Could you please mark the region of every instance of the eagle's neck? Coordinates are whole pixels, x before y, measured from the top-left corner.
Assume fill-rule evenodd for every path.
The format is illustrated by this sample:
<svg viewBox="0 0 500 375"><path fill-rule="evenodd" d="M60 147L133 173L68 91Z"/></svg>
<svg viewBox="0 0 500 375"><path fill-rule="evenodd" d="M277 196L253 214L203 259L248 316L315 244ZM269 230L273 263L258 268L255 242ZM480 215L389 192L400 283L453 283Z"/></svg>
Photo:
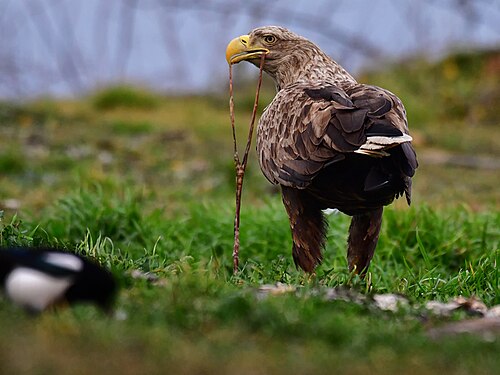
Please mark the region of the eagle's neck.
<svg viewBox="0 0 500 375"><path fill-rule="evenodd" d="M301 49L296 52L289 55L285 59L281 59L280 63L276 65L270 75L274 78L278 90L292 84L299 82L329 82L342 88L351 86L357 82L346 70L317 47L311 43L308 49Z"/></svg>

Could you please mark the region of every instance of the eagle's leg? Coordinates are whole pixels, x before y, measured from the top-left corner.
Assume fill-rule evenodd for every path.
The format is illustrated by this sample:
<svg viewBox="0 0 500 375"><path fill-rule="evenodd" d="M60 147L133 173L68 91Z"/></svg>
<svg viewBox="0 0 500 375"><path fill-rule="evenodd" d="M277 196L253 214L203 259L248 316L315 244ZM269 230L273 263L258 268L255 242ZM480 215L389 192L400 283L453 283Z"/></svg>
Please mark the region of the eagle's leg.
<svg viewBox="0 0 500 375"><path fill-rule="evenodd" d="M312 273L314 269L322 260L322 249L324 245L326 237L327 224L324 218L322 211L305 191L282 186L282 197L285 208L289 217L293 242L292 253L295 265L307 272Z"/></svg>
<svg viewBox="0 0 500 375"><path fill-rule="evenodd" d="M347 259L348 257L349 270L361 275L365 275L369 266L371 260L373 256L378 241L382 220L383 206L373 211L353 216L349 230Z"/></svg>

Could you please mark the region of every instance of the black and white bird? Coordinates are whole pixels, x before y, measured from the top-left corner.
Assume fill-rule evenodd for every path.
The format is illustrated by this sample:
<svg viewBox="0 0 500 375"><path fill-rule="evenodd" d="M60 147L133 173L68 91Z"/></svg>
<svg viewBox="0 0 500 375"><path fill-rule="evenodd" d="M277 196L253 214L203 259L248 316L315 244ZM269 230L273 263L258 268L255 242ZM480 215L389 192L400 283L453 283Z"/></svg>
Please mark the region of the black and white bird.
<svg viewBox="0 0 500 375"><path fill-rule="evenodd" d="M78 302L87 302L94 303L105 311L110 311L117 288L116 283L110 272L92 261L81 256L71 253L49 248L5 248L0 250L0 282L8 299L30 312L39 313L53 306L61 304L72 304Z"/></svg>

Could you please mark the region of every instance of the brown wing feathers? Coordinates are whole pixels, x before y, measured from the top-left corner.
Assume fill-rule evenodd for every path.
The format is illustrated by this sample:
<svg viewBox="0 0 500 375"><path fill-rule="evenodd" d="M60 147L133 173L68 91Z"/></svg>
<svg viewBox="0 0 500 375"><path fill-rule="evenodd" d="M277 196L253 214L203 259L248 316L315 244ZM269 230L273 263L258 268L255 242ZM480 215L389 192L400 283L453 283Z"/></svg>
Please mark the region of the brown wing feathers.
<svg viewBox="0 0 500 375"><path fill-rule="evenodd" d="M347 152L352 151L366 142L366 137L376 135L390 137L401 136L406 129L406 125L403 118L393 116L385 117L395 106L390 94L385 90L373 86L357 85L352 88L346 90L345 97L339 95L340 89L334 86L330 86L315 90L308 89L304 90L306 95L313 99L330 101L332 105L331 115L328 132L333 142L341 146L338 151Z"/></svg>
<svg viewBox="0 0 500 375"><path fill-rule="evenodd" d="M329 165L345 158L346 153L359 152L369 137L379 137L379 140L389 139L387 146L376 145L369 150L361 150L362 154L380 157L390 155L384 150L392 147L389 140L407 134L407 127L402 110L398 108L398 104L387 91L373 86L358 85L344 91L335 86L327 86L314 89L297 86L288 89L287 95L278 95L294 99L287 101L279 100L279 105L274 112L271 104L269 109L273 116L269 121L274 121L277 132L269 132L270 137L276 137L269 143L273 149L262 148L261 161L272 159L273 163L262 163L265 174L272 182L302 188L307 187L319 172ZM416 160L411 144L406 143L400 156L401 171L407 176L411 177L416 167ZM266 167L277 168L272 171Z"/></svg>

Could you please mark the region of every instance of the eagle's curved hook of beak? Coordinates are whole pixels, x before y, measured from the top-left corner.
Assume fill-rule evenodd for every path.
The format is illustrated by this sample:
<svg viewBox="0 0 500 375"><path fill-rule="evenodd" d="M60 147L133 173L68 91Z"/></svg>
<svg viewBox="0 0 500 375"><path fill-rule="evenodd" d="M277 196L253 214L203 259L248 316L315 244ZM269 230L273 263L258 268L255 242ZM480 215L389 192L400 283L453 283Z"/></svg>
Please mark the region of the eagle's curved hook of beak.
<svg viewBox="0 0 500 375"><path fill-rule="evenodd" d="M252 47L250 44L250 39L249 35L244 35L237 37L230 41L226 49L226 60L230 65L235 64L241 61L248 60L256 59L260 57L269 53L268 49L261 47Z"/></svg>

